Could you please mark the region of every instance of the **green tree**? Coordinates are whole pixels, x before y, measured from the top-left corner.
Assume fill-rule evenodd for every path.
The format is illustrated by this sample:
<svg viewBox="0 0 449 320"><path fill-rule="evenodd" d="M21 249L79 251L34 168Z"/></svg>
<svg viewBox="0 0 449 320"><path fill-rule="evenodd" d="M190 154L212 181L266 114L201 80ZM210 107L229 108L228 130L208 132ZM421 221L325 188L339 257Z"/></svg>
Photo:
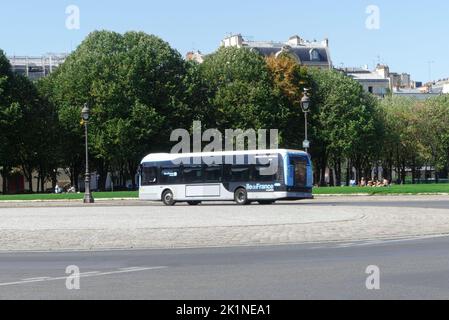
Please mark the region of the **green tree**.
<svg viewBox="0 0 449 320"><path fill-rule="evenodd" d="M425 103L420 105L416 112L418 137L420 138L420 145L426 152L427 160L433 164L436 172L435 177L438 183L441 172L444 172L445 176L448 177L449 165L449 100L448 96L445 95L427 100Z"/></svg>
<svg viewBox="0 0 449 320"><path fill-rule="evenodd" d="M20 116L17 104L13 103L12 94L12 86L13 76L10 64L4 53L0 49L0 167L3 180L2 192L7 193L7 180L12 167L15 163L14 143L17 139L15 133L17 127L15 124L18 120Z"/></svg>
<svg viewBox="0 0 449 320"><path fill-rule="evenodd" d="M201 67L201 73L207 84L209 113L208 118L212 122L205 124L211 127L215 127L221 130L230 129L271 129L280 128L285 118L285 108L276 93L272 76L264 58L260 55L245 48L231 48L221 48L213 54L207 57Z"/></svg>
<svg viewBox="0 0 449 320"><path fill-rule="evenodd" d="M13 140L16 148L17 163L20 167L25 177L29 183L29 191L33 192L33 185L34 173L38 172L38 185L39 191L44 192L44 183L53 177L59 163L55 157L55 150L57 143L55 136L57 130L56 113L51 104L41 97L35 84L27 78L23 76L15 75L13 83L13 96L20 113L20 120L16 121L15 125L16 127L17 139Z"/></svg>
<svg viewBox="0 0 449 320"><path fill-rule="evenodd" d="M349 182L352 168L355 167L357 174L357 179L361 178L364 169L371 168L372 162L380 154L380 145L383 138L383 129L380 116L377 109L377 102L375 98L365 92L359 83L339 72L332 70L309 69L312 87L312 153L315 160L316 172L316 179L321 185L325 184L326 169L330 166L335 173L336 179L335 184L341 185L342 162L347 161L347 182Z"/></svg>
<svg viewBox="0 0 449 320"><path fill-rule="evenodd" d="M85 102L89 103L92 113L92 119L90 123L93 161L100 176L100 188L104 189L108 171L120 172L133 180L139 162L146 153L167 150L171 130L187 125L193 117L188 97L185 78L188 77L188 68L180 54L159 38L139 32L130 32L123 34L105 31L97 31L89 35L53 76L54 93L51 100L57 105L60 120L71 154L70 165L77 174L82 153L82 129L79 124L81 108Z"/></svg>
<svg viewBox="0 0 449 320"><path fill-rule="evenodd" d="M282 117L286 121L281 124L281 132L283 139L283 146L287 148L297 149L301 148L303 142L305 137L304 116L301 106L301 101L303 97L304 89L310 87L309 78L306 69L298 64L296 60L287 55L281 55L277 57L273 55L267 58L266 61L273 78L278 98L285 107Z"/></svg>

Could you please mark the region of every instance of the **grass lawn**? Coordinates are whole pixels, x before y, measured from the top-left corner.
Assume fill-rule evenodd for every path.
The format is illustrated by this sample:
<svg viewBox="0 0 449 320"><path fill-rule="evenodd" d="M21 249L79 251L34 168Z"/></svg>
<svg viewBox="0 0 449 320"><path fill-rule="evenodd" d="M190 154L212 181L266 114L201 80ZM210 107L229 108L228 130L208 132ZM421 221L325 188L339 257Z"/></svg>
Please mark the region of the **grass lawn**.
<svg viewBox="0 0 449 320"><path fill-rule="evenodd" d="M363 194L377 195L402 194L428 194L449 193L449 184L431 184L427 185L401 185L382 188L371 188L367 187L363 188L357 187L332 187L314 188L314 195L340 195ZM26 195L0 195L0 201L17 201L50 200L82 200L85 194L64 194L60 195L52 194L28 194ZM130 192L94 192L94 199L111 199L134 198L138 197L138 191L132 191Z"/></svg>
<svg viewBox="0 0 449 320"><path fill-rule="evenodd" d="M340 187L318 188L314 189L314 195L327 194L341 194L345 195L356 194L384 195L393 194L428 194L449 193L449 184L428 184L426 185L423 184L419 185L397 185L389 187L378 188L366 187Z"/></svg>

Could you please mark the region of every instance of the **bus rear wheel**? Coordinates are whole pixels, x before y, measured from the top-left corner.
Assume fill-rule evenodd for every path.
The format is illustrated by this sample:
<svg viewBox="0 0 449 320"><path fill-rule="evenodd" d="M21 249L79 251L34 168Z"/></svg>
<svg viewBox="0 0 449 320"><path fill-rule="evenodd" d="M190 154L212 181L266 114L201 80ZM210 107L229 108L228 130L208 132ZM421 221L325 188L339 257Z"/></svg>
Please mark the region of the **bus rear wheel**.
<svg viewBox="0 0 449 320"><path fill-rule="evenodd" d="M166 190L163 194L162 199L163 203L167 206L174 206L176 202L175 203L173 192L170 190Z"/></svg>
<svg viewBox="0 0 449 320"><path fill-rule="evenodd" d="M235 202L239 205L246 205L250 204L250 201L248 199L248 195L246 189L242 188L240 188L236 190L234 200L235 198Z"/></svg>

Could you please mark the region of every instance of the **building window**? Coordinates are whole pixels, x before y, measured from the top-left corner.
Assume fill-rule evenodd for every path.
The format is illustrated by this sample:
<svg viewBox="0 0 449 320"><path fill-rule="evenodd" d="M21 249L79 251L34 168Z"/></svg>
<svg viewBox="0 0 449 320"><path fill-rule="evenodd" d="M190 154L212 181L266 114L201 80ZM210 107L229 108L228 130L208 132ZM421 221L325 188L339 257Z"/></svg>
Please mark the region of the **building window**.
<svg viewBox="0 0 449 320"><path fill-rule="evenodd" d="M321 59L320 53L316 49L312 49L310 52L310 60L313 61L320 61Z"/></svg>

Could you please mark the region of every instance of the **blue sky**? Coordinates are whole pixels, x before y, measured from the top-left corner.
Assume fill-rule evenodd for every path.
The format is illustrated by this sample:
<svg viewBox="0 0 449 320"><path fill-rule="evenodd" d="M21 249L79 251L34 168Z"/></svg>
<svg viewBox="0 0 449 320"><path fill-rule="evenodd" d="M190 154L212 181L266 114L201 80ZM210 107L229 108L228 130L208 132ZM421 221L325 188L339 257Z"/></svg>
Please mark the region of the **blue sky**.
<svg viewBox="0 0 449 320"><path fill-rule="evenodd" d="M386 0L323 0L319 1L301 0L229 0L225 1L207 0L188 1L116 0L20 0L15 1L3 1L0 5L0 47L10 55L38 55L50 52L67 52L75 48L89 32L98 29L106 29L121 32L129 30L140 30L160 36L183 54L194 48L208 53L215 50L224 36L229 33L239 33L254 40L286 40L295 33L308 40L329 38L333 63L337 66L372 66L379 61L388 64L394 72L410 72L414 80L429 81L429 61L433 61L431 74L433 79L449 77L449 42L447 36L449 29L449 2L445 0L426 1ZM80 9L80 30L68 30L65 26L67 16L65 10L68 5L77 5ZM380 8L380 30L368 30L365 25L368 15L365 10L371 4Z"/></svg>

